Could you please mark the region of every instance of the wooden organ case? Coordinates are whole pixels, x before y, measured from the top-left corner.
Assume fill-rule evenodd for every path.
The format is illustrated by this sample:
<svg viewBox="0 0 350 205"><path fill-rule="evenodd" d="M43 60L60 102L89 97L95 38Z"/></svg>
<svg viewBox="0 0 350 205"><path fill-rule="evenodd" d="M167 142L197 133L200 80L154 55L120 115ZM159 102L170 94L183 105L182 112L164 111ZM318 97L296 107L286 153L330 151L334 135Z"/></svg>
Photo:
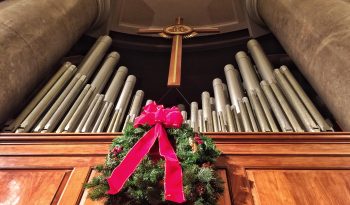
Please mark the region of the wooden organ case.
<svg viewBox="0 0 350 205"><path fill-rule="evenodd" d="M219 201L219 205L262 204L350 204L350 133L343 132L325 106L321 104L316 93L302 75L273 34L268 34L257 38L274 66L287 65L324 116L330 119L336 132L206 132L215 142L222 155L216 163L217 172L223 178L225 190ZM121 132L105 133L0 133L0 204L103 204L103 201L92 201L87 198L87 192L82 185L97 174L93 166L103 163L112 139L123 134ZM170 43L165 39L158 39L151 37L135 36L117 32L109 32L112 39L112 47L110 51L117 50L122 58L118 64L129 67L129 72L137 77L136 89L143 89L147 99L152 99L169 106L181 103L189 110L191 101L200 102L201 93L206 90L212 92L212 80L216 78L225 79L223 66L230 63L237 67L234 56L240 50L247 51L246 43L251 38L247 28L239 31L209 36L201 36L184 42L182 84L180 88L166 88L167 73L170 51ZM68 60L75 64L79 64L96 39L83 35L61 62ZM41 89L46 83L37 83L37 90ZM49 81L49 74L44 81ZM22 107L28 102L23 102Z"/></svg>

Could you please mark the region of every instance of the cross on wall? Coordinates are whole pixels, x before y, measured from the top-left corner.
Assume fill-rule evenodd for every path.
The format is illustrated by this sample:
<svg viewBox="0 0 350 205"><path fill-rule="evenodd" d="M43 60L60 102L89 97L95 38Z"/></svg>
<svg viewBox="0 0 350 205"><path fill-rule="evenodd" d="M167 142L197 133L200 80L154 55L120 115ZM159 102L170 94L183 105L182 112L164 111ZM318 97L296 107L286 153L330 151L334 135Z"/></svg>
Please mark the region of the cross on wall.
<svg viewBox="0 0 350 205"><path fill-rule="evenodd" d="M220 29L214 28L193 28L189 26L183 24L183 20L181 17L177 17L175 21L175 25L168 26L162 29L152 29L142 28L138 30L138 33L143 34L157 34L164 38L172 39L172 44L171 57L170 61L168 78L167 87L179 87L181 84L181 71L182 49L182 42L183 38L190 38L195 36L199 33L218 33Z"/></svg>

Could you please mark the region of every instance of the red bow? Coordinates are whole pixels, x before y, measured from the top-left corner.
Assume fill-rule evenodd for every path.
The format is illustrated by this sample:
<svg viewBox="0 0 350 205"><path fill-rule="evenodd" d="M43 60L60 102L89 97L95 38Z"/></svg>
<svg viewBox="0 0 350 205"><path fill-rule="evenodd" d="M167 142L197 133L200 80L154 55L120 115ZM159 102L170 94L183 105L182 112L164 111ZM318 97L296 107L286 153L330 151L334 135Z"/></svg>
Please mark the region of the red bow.
<svg viewBox="0 0 350 205"><path fill-rule="evenodd" d="M134 127L147 124L153 127L131 148L128 153L119 165L113 171L111 175L107 180L110 188L107 194L115 194L120 191L127 180L132 174L145 156L150 150L157 138L159 143L159 152L161 156L165 158L165 171L164 180L165 200L181 203L186 201L183 190L182 173L182 169L175 152L172 147L168 139L167 133L164 127L169 128L180 128L183 121L182 115L177 107L168 108L164 109L163 105L157 105L154 101L152 103L144 107L144 109L140 116L135 119Z"/></svg>

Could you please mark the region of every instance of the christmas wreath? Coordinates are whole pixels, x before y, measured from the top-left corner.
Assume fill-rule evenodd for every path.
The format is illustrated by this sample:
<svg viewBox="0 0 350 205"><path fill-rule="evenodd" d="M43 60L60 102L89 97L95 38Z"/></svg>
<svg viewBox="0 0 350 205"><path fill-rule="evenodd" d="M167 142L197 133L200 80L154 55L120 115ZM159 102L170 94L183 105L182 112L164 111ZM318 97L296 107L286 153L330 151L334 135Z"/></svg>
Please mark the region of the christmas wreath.
<svg viewBox="0 0 350 205"><path fill-rule="evenodd" d="M105 164L97 166L96 170L101 173L86 184L86 188L90 188L89 197L94 200L106 198L106 204L128 205L167 204L178 204L211 205L215 204L219 196L223 191L221 179L217 175L212 166L220 153L211 139L193 131L188 125L182 123L182 116L177 107L164 109L163 106L152 103L145 107L141 115L135 119L134 126L128 125L124 131L123 136L115 138L111 146L110 153L107 155Z"/></svg>

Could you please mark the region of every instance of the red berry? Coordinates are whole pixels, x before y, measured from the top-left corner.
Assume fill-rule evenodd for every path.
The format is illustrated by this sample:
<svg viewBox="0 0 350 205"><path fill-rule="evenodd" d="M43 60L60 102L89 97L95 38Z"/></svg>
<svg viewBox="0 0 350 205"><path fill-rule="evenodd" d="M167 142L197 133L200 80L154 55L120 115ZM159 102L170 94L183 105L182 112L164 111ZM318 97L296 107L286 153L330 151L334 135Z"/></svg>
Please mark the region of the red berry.
<svg viewBox="0 0 350 205"><path fill-rule="evenodd" d="M203 142L199 135L196 133L194 137L195 142L199 145L202 144L203 144Z"/></svg>

